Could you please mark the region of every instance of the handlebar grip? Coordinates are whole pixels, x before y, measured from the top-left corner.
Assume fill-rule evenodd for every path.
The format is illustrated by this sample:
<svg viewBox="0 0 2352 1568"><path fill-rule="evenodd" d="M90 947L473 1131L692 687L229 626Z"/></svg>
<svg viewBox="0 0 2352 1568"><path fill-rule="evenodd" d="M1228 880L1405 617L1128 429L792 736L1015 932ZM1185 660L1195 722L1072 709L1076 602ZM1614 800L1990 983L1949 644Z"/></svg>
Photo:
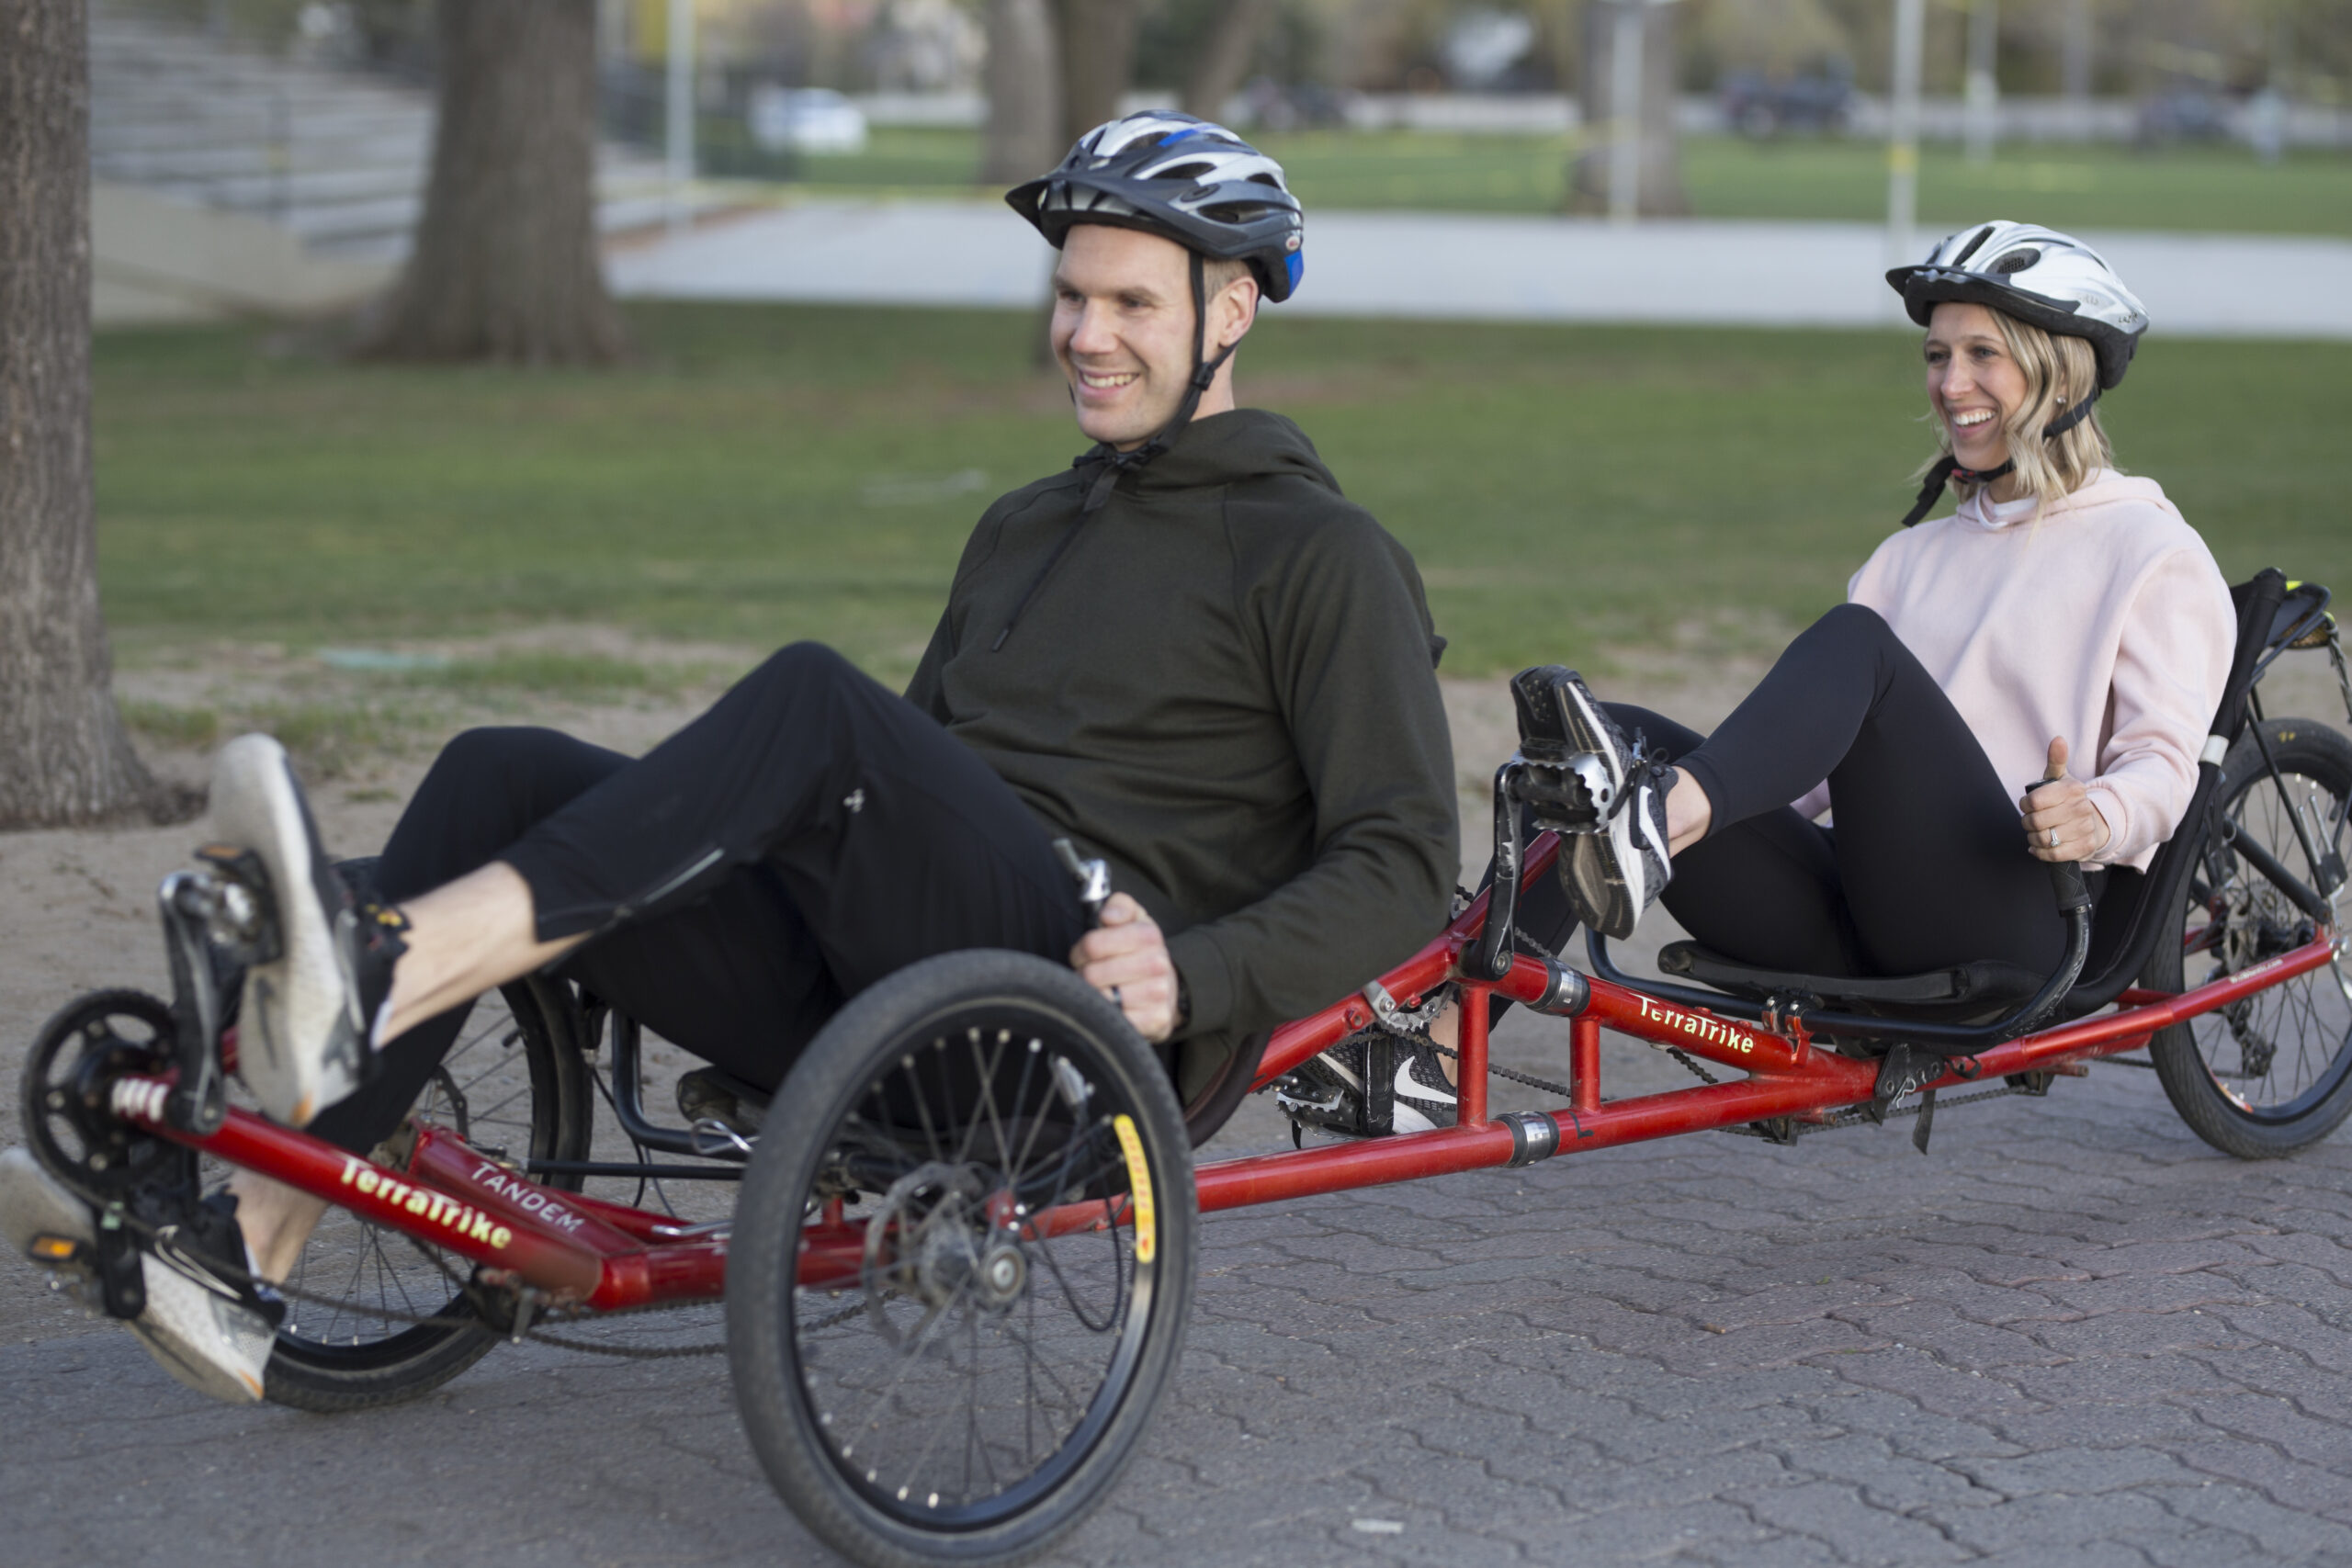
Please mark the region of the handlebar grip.
<svg viewBox="0 0 2352 1568"><path fill-rule="evenodd" d="M2059 912L2068 915L2091 908L2092 902L2079 862L2051 863L2049 867L2052 884Z"/></svg>
<svg viewBox="0 0 2352 1568"><path fill-rule="evenodd" d="M2059 913L2068 915L2091 909L2092 901L2078 862L2050 863L2051 882ZM2023 790L2028 795L2048 784L2060 781L2046 778L2028 784Z"/></svg>

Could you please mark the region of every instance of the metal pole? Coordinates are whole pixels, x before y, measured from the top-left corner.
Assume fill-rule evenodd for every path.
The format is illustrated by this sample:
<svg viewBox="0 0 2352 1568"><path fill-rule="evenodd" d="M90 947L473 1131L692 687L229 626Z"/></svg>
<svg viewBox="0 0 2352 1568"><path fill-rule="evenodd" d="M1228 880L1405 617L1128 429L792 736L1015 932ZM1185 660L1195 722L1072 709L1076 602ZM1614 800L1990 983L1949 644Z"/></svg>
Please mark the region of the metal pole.
<svg viewBox="0 0 2352 1568"><path fill-rule="evenodd" d="M695 49L694 0L668 0L666 99L667 226L672 234L683 232L686 225L688 186L695 174L694 122Z"/></svg>
<svg viewBox="0 0 2352 1568"><path fill-rule="evenodd" d="M1998 0L1972 0L1967 36L1968 65L1965 83L1966 152L1971 164L1990 163L1997 132L1998 96L1996 67Z"/></svg>
<svg viewBox="0 0 2352 1568"><path fill-rule="evenodd" d="M1891 79L1891 107L1888 157L1889 177L1887 235L1889 266L1901 265L1917 259L1913 254L1917 205L1919 102L1924 32L1925 0L1895 0Z"/></svg>
<svg viewBox="0 0 2352 1568"><path fill-rule="evenodd" d="M2091 96L2094 62L2090 0L2066 0L2062 63L2064 95L2069 108L2070 134L2082 141L2091 141L2092 126Z"/></svg>
<svg viewBox="0 0 2352 1568"><path fill-rule="evenodd" d="M1611 152L1609 204L1611 222L1631 224L1637 219L1641 151L1640 115L1643 39L1647 6L1643 0L1617 0L1611 62Z"/></svg>

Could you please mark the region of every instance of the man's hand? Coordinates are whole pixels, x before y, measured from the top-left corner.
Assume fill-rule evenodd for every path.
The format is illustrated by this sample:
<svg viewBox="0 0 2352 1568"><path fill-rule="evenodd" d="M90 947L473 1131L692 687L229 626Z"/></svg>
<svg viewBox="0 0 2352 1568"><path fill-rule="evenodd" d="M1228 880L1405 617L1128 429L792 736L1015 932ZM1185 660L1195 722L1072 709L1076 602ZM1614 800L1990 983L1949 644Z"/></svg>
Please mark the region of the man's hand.
<svg viewBox="0 0 2352 1568"><path fill-rule="evenodd" d="M2068 743L2060 737L2050 741L2044 784L2027 794L2018 803L2030 851L2035 857L2052 863L2080 861L2097 853L2109 843L2112 830L2088 796L2083 782L2066 776Z"/></svg>
<svg viewBox="0 0 2352 1568"><path fill-rule="evenodd" d="M1132 896L1117 892L1103 905L1101 926L1086 934L1073 949L1069 961L1085 981L1111 998L1138 1033L1150 1043L1165 1042L1172 1032L1176 1022L1177 976L1160 930Z"/></svg>

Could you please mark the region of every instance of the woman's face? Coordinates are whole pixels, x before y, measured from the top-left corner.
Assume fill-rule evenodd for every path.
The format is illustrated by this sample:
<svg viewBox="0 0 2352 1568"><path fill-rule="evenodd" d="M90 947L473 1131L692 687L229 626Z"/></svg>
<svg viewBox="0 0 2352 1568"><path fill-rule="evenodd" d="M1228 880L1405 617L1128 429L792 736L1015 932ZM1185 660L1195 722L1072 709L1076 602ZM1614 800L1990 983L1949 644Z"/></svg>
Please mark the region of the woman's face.
<svg viewBox="0 0 2352 1568"><path fill-rule="evenodd" d="M1932 410L1944 425L1960 465L1975 471L1997 468L2009 457L2006 421L2027 400L2030 389L2024 370L2012 357L1992 310L1981 305L1948 301L1935 306L1925 341L1926 385Z"/></svg>

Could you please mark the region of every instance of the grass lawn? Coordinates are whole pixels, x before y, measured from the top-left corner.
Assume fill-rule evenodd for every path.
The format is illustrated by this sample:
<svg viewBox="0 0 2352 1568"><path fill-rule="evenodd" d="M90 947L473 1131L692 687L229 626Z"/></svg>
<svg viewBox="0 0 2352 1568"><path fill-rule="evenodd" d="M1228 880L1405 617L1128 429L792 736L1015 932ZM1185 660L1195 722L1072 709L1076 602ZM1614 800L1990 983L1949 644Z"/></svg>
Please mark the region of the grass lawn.
<svg viewBox="0 0 2352 1568"><path fill-rule="evenodd" d="M96 356L101 572L107 609L127 661L167 662L214 637L304 648L479 633L560 619L758 648L805 636L835 642L888 678L906 673L928 634L965 536L990 496L1065 464L1081 447L1058 385L1028 356L1032 318L1015 313L676 305L633 312L648 363L611 375L359 368L281 346L257 328L187 329L103 334ZM1239 362L1243 399L1298 417L1343 483L1418 555L1457 674L1610 656L1671 636L1753 649L1841 598L1846 577L1905 508L1908 473L1928 452L1912 340L1899 333L1417 324L1283 319L1272 311ZM2126 466L2158 477L2235 577L2266 564L2352 588L2352 457L2340 421L2352 398L2352 345L2155 341L2106 409Z"/></svg>
<svg viewBox="0 0 2352 1568"><path fill-rule="evenodd" d="M1970 164L1956 146L1930 145L1922 152L1920 221L1954 227L1989 216L2014 217L2067 228L2352 234L2352 156L2306 152L2265 167L2241 147L2186 148L2149 155L2120 147L2012 144L1987 165ZM1263 145L1281 161L1311 215L1317 208L1558 211L1574 140L1561 137L1324 131L1265 136ZM1698 215L1708 218L1883 220L1886 194L1884 148L1873 142L1799 139L1766 143L1720 137L1685 140L1685 185ZM975 191L979 145L975 132L884 128L862 155L806 159L799 183L811 188L967 196Z"/></svg>

